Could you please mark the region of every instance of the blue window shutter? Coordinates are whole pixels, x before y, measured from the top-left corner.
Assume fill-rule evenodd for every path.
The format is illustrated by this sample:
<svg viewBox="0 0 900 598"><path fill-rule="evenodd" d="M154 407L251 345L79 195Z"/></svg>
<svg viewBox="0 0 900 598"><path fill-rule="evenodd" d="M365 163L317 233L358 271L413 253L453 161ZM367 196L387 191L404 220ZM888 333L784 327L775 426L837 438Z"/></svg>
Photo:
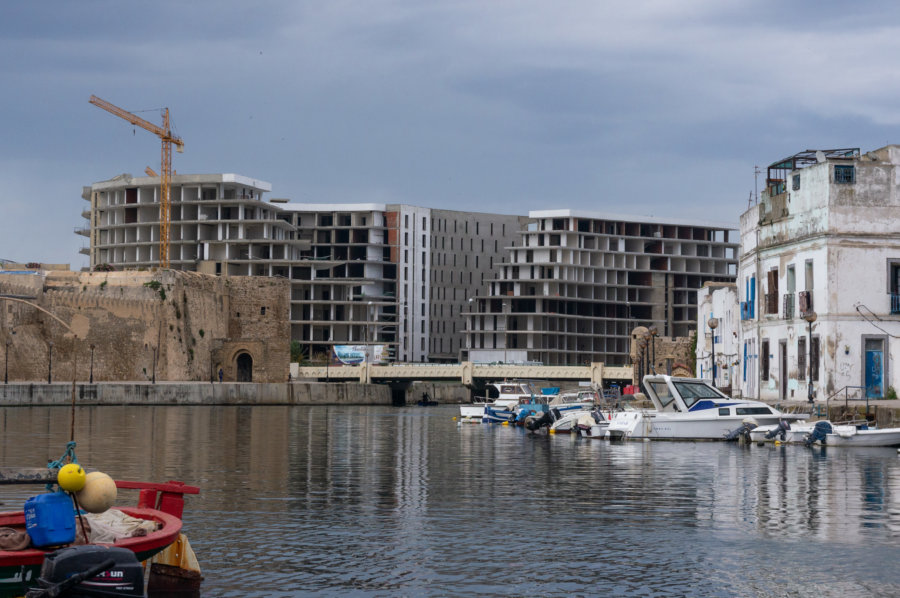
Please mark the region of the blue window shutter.
<svg viewBox="0 0 900 598"><path fill-rule="evenodd" d="M755 281L756 283L755 277L751 277L750 282L750 320L755 319Z"/></svg>

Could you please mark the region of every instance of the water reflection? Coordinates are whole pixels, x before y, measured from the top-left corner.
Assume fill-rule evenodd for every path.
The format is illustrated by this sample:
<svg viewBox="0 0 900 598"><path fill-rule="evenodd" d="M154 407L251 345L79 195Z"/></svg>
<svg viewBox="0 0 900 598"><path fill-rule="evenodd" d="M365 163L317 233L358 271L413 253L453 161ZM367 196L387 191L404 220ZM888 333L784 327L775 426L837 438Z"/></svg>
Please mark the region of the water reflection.
<svg viewBox="0 0 900 598"><path fill-rule="evenodd" d="M201 496L188 498L186 529L204 568L204 596L393 595L589 595L601 592L649 595L797 595L900 594L900 575L886 564L900 556L896 543L900 510L897 495L900 460L892 449L842 449L661 442L615 444L527 434L519 429L454 423L452 408L325 407L210 407L80 408L76 415L79 460L122 479L181 480L201 486ZM60 455L69 436L68 408L0 408L2 466L35 466ZM1 497L7 505L19 505L29 491L6 487Z"/></svg>

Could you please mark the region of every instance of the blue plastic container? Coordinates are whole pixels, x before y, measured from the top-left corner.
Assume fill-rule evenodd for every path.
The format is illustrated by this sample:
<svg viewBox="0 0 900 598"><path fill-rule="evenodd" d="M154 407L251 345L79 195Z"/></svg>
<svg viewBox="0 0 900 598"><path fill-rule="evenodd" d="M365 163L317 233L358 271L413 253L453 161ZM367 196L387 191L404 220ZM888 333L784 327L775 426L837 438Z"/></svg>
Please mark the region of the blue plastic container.
<svg viewBox="0 0 900 598"><path fill-rule="evenodd" d="M72 499L64 492L42 494L28 499L25 504L24 511L26 523L26 530L30 537L34 546L39 547L55 546L72 543L75 538L75 513Z"/></svg>

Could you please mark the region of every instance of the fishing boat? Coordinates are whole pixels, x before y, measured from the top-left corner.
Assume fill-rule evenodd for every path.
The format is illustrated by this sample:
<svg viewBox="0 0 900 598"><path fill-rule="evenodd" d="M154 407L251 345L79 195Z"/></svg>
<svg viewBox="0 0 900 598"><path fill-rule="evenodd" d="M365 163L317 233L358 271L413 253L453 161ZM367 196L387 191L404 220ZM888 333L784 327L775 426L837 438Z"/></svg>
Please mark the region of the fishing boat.
<svg viewBox="0 0 900 598"><path fill-rule="evenodd" d="M615 413L609 424L607 434L610 439L616 440L637 438L660 439L711 440L724 440L727 435L743 425L751 416L757 425L773 425L783 421L793 422L810 418L808 413L785 413L763 402L743 399L733 399L723 394L706 380L675 377L666 375L649 375L644 378L646 393L655 409L633 409Z"/></svg>
<svg viewBox="0 0 900 598"><path fill-rule="evenodd" d="M805 422L786 425L782 424L759 426L748 432L752 442L771 442L778 441L798 444L832 446L889 447L900 446L900 428L878 428L865 421L854 421L843 423L834 423L824 420L813 422Z"/></svg>
<svg viewBox="0 0 900 598"><path fill-rule="evenodd" d="M136 506L112 506L110 510L141 520L155 523L148 528L156 528L131 537L122 537L105 542L91 542L100 546L112 546L124 548L134 553L138 561L147 561L181 538L184 494L199 494L199 488L174 481L160 484L128 481L114 481L117 489L135 489L140 490ZM45 558L60 546L36 547L24 536L25 549L16 550L0 550L0 597L4 598L24 595L27 590L36 585ZM0 482L5 484L42 483L56 483L56 472L50 469L16 470L5 469L0 472ZM24 510L0 513L0 527L7 536L13 538L26 534L26 514Z"/></svg>

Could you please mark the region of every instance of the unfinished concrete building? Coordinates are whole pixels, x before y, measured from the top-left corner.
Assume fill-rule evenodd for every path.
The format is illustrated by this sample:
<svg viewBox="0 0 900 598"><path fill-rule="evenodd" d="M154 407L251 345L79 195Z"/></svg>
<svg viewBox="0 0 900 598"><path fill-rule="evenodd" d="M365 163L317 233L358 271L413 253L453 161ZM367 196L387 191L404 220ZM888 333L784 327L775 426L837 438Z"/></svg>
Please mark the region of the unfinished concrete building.
<svg viewBox="0 0 900 598"><path fill-rule="evenodd" d="M326 359L334 345L383 345L389 359L399 361L455 360L463 343L462 308L519 233L521 217L448 211L399 204L295 204L282 199L262 200L272 187L267 183L236 174L178 175L172 179L169 254L170 268L230 276L275 276L291 281L290 334L299 343L307 359ZM90 225L78 231L90 239L90 246L82 250L90 255L92 269L108 265L118 269L147 269L159 266L159 178L124 175L85 188L83 196L91 205L83 214Z"/></svg>
<svg viewBox="0 0 900 598"><path fill-rule="evenodd" d="M475 297L467 314L467 357L472 361L539 362L550 366L599 362L625 366L630 360L630 335L634 327L655 325L663 337L687 337L697 324L696 290L708 281L734 282L736 276L737 260L736 230L727 225L654 218L624 216L572 210L531 211L532 222L522 234L519 246L511 249L498 277L490 282L487 293Z"/></svg>

